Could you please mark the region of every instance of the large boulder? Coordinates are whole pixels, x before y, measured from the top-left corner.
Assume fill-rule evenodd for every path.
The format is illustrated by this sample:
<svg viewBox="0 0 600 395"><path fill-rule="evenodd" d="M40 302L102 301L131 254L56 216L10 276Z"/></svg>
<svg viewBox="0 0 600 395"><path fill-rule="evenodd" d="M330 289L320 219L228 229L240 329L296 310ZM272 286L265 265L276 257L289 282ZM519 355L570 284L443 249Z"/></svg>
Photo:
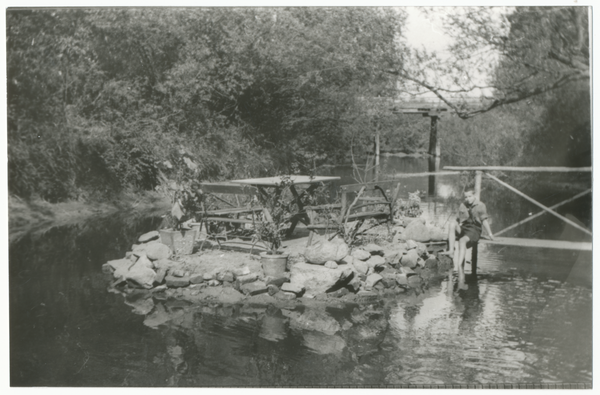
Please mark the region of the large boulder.
<svg viewBox="0 0 600 395"><path fill-rule="evenodd" d="M125 259L112 260L103 265L103 270L107 270L108 272L112 272L115 278L123 277L126 273L131 265L132 265L132 261L124 258Z"/></svg>
<svg viewBox="0 0 600 395"><path fill-rule="evenodd" d="M426 225L424 221L414 221L407 225L403 232L400 234L399 238L405 240L414 240L420 242L436 241L447 240L447 233L441 228L434 226L430 226Z"/></svg>
<svg viewBox="0 0 600 395"><path fill-rule="evenodd" d="M430 240L435 241L439 241L448 240L448 233L444 229L434 226L429 226L430 238Z"/></svg>
<svg viewBox="0 0 600 395"><path fill-rule="evenodd" d="M170 257L171 251L169 247L161 243L151 243L147 245L145 251L148 258L153 261L157 260L166 259Z"/></svg>
<svg viewBox="0 0 600 395"><path fill-rule="evenodd" d="M400 236L405 240L413 240L423 242L430 241L430 233L428 227L421 221L412 221L405 229Z"/></svg>
<svg viewBox="0 0 600 395"><path fill-rule="evenodd" d="M129 270L126 274L124 278L126 280L140 286L140 287L148 289L152 288L156 275L156 273L147 265L142 256Z"/></svg>
<svg viewBox="0 0 600 395"><path fill-rule="evenodd" d="M366 274L370 268L366 261L364 261L356 259L353 264L353 265L357 272L361 273L362 274Z"/></svg>
<svg viewBox="0 0 600 395"><path fill-rule="evenodd" d="M151 262L145 254L142 254L138 259L135 264L136 265L142 265L148 268L153 269L154 269L154 265L152 261Z"/></svg>
<svg viewBox="0 0 600 395"><path fill-rule="evenodd" d="M336 284L344 274L343 268L339 267L335 269L331 269L321 266L308 264L303 262L298 262L291 267L291 271L290 284L302 286L306 289L306 295L310 297L319 294L324 293Z"/></svg>
<svg viewBox="0 0 600 395"><path fill-rule="evenodd" d="M416 267L419 256L417 249L411 249L405 254L401 257L400 262L402 266L406 266L412 268Z"/></svg>
<svg viewBox="0 0 600 395"><path fill-rule="evenodd" d="M329 261L333 261L338 262L348 255L349 249L347 244L342 239L334 238L331 242L324 239L315 242L306 248L304 252L304 256L307 262L318 265L322 265Z"/></svg>

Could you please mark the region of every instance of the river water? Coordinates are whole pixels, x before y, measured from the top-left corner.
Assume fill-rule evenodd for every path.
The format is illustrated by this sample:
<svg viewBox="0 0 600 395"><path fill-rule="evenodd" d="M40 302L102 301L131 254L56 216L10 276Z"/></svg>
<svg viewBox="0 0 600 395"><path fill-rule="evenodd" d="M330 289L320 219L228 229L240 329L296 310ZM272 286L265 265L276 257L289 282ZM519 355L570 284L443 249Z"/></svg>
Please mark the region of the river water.
<svg viewBox="0 0 600 395"><path fill-rule="evenodd" d="M592 254L587 252L480 245L477 275L472 275L467 264L468 290L455 292L445 276L434 277L422 292L410 292L368 305L332 305L327 308L306 306L294 311L256 305L193 305L175 300L142 300L155 306L150 314L139 314L140 298L134 294L126 296L106 291L110 278L101 272L101 265L108 260L122 257L139 234L157 228L161 219L126 220L123 216L94 220L78 226L53 229L42 235L30 234L9 246L10 294L10 374L12 386L184 386L201 387L224 386L426 386L477 385L499 387L512 385L590 387L592 383ZM402 181L403 192L427 191L421 206L428 221L446 224L457 206L461 188L458 175L435 178L412 178ZM495 232L538 210L534 206L485 182L482 196L492 217L492 227ZM577 240L586 240L584 234L545 214L505 236ZM549 193L543 179L522 184L548 206L574 195L581 190L567 184ZM383 174L428 171L427 159L389 157L383 162ZM559 212L591 228L591 199L583 199L561 207ZM354 183L351 168L340 167L322 171L342 175L342 183ZM320 330L309 330L303 323L307 318L329 324ZM165 311L170 319L156 322L154 312Z"/></svg>

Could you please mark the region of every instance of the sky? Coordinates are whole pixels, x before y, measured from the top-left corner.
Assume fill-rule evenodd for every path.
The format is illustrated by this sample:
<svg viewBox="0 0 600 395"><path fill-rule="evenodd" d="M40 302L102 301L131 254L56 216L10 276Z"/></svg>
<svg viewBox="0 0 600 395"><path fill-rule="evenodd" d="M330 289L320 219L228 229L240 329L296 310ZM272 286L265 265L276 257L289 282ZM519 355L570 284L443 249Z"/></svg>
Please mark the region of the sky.
<svg viewBox="0 0 600 395"><path fill-rule="evenodd" d="M464 7L454 7L430 7L434 10L427 15L423 11L424 7L402 7L408 14L408 18L405 33L408 45L416 49L424 49L430 52L436 52L442 60L451 58L451 54L449 48L453 41L451 37L444 32L444 15L457 14L462 12ZM469 67L473 81L477 85L484 86L491 76L487 73L475 73L475 67ZM493 71L493 64L500 58L486 53L485 58L477 57L474 53L473 61L485 63L489 71ZM475 89L467 95L476 98L483 95L489 97L493 94L492 89ZM453 76L449 75L438 75L444 87L451 88L459 88L451 82ZM510 12L510 8L506 7L498 7L494 9L498 18L497 21L500 22L503 14ZM425 98L432 99L437 97L430 92L422 95Z"/></svg>
<svg viewBox="0 0 600 395"><path fill-rule="evenodd" d="M416 47L423 47L440 52L445 52L452 41L442 30L442 24L439 18L432 19L425 16L422 11L422 7L406 7L404 8L408 15L408 23L405 35L409 43Z"/></svg>

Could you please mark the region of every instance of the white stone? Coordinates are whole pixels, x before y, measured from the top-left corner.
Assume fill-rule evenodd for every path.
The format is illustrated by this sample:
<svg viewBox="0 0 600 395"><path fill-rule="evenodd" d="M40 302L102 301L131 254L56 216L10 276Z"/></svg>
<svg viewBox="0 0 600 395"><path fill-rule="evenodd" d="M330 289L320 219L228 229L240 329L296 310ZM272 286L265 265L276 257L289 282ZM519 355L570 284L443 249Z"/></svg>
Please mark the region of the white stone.
<svg viewBox="0 0 600 395"><path fill-rule="evenodd" d="M312 243L310 246L306 247L303 255L308 263L322 265L329 261L333 261L337 262L342 260L348 253L349 249L346 243L337 239L332 240L331 242L324 239Z"/></svg>
<svg viewBox="0 0 600 395"><path fill-rule="evenodd" d="M369 265L365 262L361 260L356 259L353 265L356 270L360 273L362 274L366 274L367 273L369 269Z"/></svg>
<svg viewBox="0 0 600 395"><path fill-rule="evenodd" d="M376 273L372 273L374 274L370 274L365 281L365 287L367 290L371 290L374 285L378 282L382 280L383 277L380 275Z"/></svg>
<svg viewBox="0 0 600 395"><path fill-rule="evenodd" d="M147 256L150 260L155 260L166 259L170 257L171 251L169 247L161 243L152 243L148 244L145 251Z"/></svg>
<svg viewBox="0 0 600 395"><path fill-rule="evenodd" d="M159 239L160 235L158 231L152 231L144 234L139 237L138 240L139 243L146 243L152 240L156 240Z"/></svg>
<svg viewBox="0 0 600 395"><path fill-rule="evenodd" d="M382 256L376 255L372 255L366 262L366 263L369 267L373 268L377 266L381 266L385 265L385 260Z"/></svg>
<svg viewBox="0 0 600 395"><path fill-rule="evenodd" d="M292 266L290 272L291 272L290 283L295 284L302 284L305 288L307 294L317 295L325 292L338 282L343 273L343 270L339 268L333 269L329 269L322 266L299 262Z"/></svg>
<svg viewBox="0 0 600 395"><path fill-rule="evenodd" d="M351 253L352 257L353 257L357 260L365 261L371 257L371 254L368 252L362 249L356 249Z"/></svg>
<svg viewBox="0 0 600 395"><path fill-rule="evenodd" d="M372 255L382 255L383 253L383 248L380 246L373 243L371 243L367 245L362 247L364 250L368 252Z"/></svg>

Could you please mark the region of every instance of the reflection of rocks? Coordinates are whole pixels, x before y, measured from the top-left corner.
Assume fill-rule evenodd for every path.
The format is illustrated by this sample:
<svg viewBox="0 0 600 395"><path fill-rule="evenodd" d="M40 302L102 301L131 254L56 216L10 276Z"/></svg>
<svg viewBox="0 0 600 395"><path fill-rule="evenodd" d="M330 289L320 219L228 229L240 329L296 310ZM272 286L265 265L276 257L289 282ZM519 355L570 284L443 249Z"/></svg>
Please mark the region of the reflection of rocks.
<svg viewBox="0 0 600 395"><path fill-rule="evenodd" d="M125 298L125 304L135 308L132 311L133 313L141 315L145 315L151 312L155 305L153 299L144 294L128 294Z"/></svg>
<svg viewBox="0 0 600 395"><path fill-rule="evenodd" d="M265 315L262 321L259 336L264 339L272 341L278 341L284 339L286 336L286 326L284 317L280 317L268 315Z"/></svg>
<svg viewBox="0 0 600 395"><path fill-rule="evenodd" d="M329 335L321 332L311 331L303 331L302 334L305 346L314 352L321 355L332 354L340 354L346 347L346 343L343 338L337 335Z"/></svg>
<svg viewBox="0 0 600 395"><path fill-rule="evenodd" d="M377 351L379 345L384 339L389 324L385 316L382 311L367 309L362 310L357 308L351 313L351 319L354 325L343 333L349 347L357 356L365 355Z"/></svg>
<svg viewBox="0 0 600 395"><path fill-rule="evenodd" d="M290 327L303 330L319 331L329 335L333 335L341 329L340 324L323 310L311 309L307 309L303 314L295 311L287 312L282 313L290 319Z"/></svg>
<svg viewBox="0 0 600 395"><path fill-rule="evenodd" d="M154 310L151 314L147 315L144 321L144 325L145 325L151 328L156 328L161 325L166 323L172 319L171 315L167 312L165 308L162 304L158 304Z"/></svg>

